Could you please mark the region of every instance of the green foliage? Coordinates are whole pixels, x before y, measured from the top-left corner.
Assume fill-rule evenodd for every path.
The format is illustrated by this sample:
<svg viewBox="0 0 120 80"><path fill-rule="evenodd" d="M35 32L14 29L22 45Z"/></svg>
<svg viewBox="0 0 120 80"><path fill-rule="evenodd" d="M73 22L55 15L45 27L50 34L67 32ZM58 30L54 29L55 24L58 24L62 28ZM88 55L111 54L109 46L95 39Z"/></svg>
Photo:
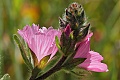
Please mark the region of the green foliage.
<svg viewBox="0 0 120 80"><path fill-rule="evenodd" d="M0 80L10 80L10 78L9 74L5 74Z"/></svg>

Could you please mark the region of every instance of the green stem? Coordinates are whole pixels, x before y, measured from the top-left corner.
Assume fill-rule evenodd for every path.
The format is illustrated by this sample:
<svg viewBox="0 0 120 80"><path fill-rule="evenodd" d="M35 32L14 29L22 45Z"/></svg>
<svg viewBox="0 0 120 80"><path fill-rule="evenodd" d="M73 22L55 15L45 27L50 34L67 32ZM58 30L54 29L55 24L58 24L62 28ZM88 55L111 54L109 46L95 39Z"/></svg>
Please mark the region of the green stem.
<svg viewBox="0 0 120 80"><path fill-rule="evenodd" d="M51 69L47 72L41 76L35 79L30 78L30 80L44 80L45 79L54 73L60 70L62 67L63 62L65 61L67 57L63 56L62 56L59 62Z"/></svg>

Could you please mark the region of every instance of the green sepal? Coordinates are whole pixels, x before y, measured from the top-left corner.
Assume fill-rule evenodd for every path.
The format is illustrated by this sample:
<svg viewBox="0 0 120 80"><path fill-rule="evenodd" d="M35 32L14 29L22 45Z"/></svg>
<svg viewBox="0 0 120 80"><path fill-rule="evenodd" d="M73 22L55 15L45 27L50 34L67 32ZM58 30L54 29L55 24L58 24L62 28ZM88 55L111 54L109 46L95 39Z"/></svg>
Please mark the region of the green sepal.
<svg viewBox="0 0 120 80"><path fill-rule="evenodd" d="M62 48L60 46L60 42L58 36L56 36L55 39L56 45L58 48L58 49Z"/></svg>
<svg viewBox="0 0 120 80"><path fill-rule="evenodd" d="M15 33L13 36L14 41L17 43L17 44L21 52L22 57L24 61L30 70L33 70L33 67L29 59L28 59L26 54L28 53L24 50L26 49L24 48L22 43L19 38Z"/></svg>
<svg viewBox="0 0 120 80"><path fill-rule="evenodd" d="M60 48L61 52L63 52L65 56L67 56L71 54L74 50L74 42L72 38L73 38L73 33L71 32L69 37L66 37L64 31L61 36L61 50Z"/></svg>
<svg viewBox="0 0 120 80"><path fill-rule="evenodd" d="M38 62L38 59L37 62L35 65L35 67L32 71L32 74L31 79L34 80L36 77L37 79L37 76L42 70L46 65L51 55L48 55L44 57Z"/></svg>
<svg viewBox="0 0 120 80"><path fill-rule="evenodd" d="M32 76L29 78L32 80L34 80L37 76L40 71L41 73L41 69L36 66L32 71Z"/></svg>
<svg viewBox="0 0 120 80"><path fill-rule="evenodd" d="M86 58L74 58L76 59L72 59L71 61L67 60L69 61L65 61L67 62L63 65L63 69L66 69L71 71L72 70L78 65L82 63L82 61L83 63Z"/></svg>
<svg viewBox="0 0 120 80"><path fill-rule="evenodd" d="M57 35L55 38L56 45L58 49L58 50L61 54L65 55L61 49L60 42L59 38L58 37Z"/></svg>
<svg viewBox="0 0 120 80"><path fill-rule="evenodd" d="M70 37L73 41L73 30L70 34Z"/></svg>
<svg viewBox="0 0 120 80"><path fill-rule="evenodd" d="M66 23L60 16L59 18L59 22L60 26L62 29L66 27Z"/></svg>
<svg viewBox="0 0 120 80"><path fill-rule="evenodd" d="M58 63L62 56L58 51L55 56L50 60L42 70L43 71L39 72L37 77L39 77L46 73L47 72L51 69Z"/></svg>
<svg viewBox="0 0 120 80"><path fill-rule="evenodd" d="M80 15L78 15L76 16L78 23L78 25L82 25L85 21L86 19L85 12L81 6L81 8Z"/></svg>
<svg viewBox="0 0 120 80"><path fill-rule="evenodd" d="M90 24L88 24L88 26L87 24L83 30L79 32L79 34L77 38L77 42L81 41L83 39L87 36L89 30Z"/></svg>
<svg viewBox="0 0 120 80"><path fill-rule="evenodd" d="M66 40L66 38L64 32L62 32L60 40L61 44L61 47L65 46Z"/></svg>
<svg viewBox="0 0 120 80"><path fill-rule="evenodd" d="M38 65L38 61L37 57L33 51L29 48L31 54L34 67L36 67Z"/></svg>
<svg viewBox="0 0 120 80"><path fill-rule="evenodd" d="M3 76L0 80L10 80L10 78L9 74L7 74L3 75Z"/></svg>
<svg viewBox="0 0 120 80"><path fill-rule="evenodd" d="M43 57L38 63L37 67L41 69L43 69L46 65L48 61L49 60L51 55L46 55L48 56Z"/></svg>

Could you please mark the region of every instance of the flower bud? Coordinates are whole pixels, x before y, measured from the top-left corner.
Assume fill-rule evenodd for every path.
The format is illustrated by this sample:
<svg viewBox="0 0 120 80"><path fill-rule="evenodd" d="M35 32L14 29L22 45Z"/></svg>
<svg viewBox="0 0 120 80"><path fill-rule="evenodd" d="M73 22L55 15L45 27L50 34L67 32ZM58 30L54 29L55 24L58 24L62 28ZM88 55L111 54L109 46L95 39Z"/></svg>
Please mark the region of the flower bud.
<svg viewBox="0 0 120 80"><path fill-rule="evenodd" d="M59 18L60 23L60 27L63 29L66 29L64 30L62 30L66 32L66 30L67 29L69 33L69 29L71 28L71 32L73 32L73 37L75 41L78 41L84 39L88 33L90 24L88 23L85 15L85 11L83 10L82 6L77 3L72 3L72 5L71 3L69 7L65 9L65 11L63 19ZM65 28L69 26L68 25L71 27L69 28ZM68 34L67 35L68 37Z"/></svg>
<svg viewBox="0 0 120 80"><path fill-rule="evenodd" d="M69 24L67 24L66 28L64 30L66 37L70 37L69 36L71 32L71 29Z"/></svg>

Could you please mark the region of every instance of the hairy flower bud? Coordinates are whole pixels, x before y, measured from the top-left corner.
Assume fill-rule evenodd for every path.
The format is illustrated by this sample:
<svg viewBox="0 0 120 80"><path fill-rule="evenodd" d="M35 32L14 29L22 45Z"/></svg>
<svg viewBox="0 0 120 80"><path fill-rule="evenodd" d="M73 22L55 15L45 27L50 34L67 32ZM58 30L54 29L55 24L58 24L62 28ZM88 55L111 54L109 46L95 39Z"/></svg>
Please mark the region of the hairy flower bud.
<svg viewBox="0 0 120 80"><path fill-rule="evenodd" d="M65 9L65 13L64 14L63 19L59 18L60 23L60 27L63 29L65 29L65 27L69 24L71 28L71 31L73 31L73 36L76 41L80 41L80 40L85 38L89 30L89 28L90 24L88 23L86 18L84 8L83 10L82 6L77 3L72 3L72 5L71 3L69 7Z"/></svg>

